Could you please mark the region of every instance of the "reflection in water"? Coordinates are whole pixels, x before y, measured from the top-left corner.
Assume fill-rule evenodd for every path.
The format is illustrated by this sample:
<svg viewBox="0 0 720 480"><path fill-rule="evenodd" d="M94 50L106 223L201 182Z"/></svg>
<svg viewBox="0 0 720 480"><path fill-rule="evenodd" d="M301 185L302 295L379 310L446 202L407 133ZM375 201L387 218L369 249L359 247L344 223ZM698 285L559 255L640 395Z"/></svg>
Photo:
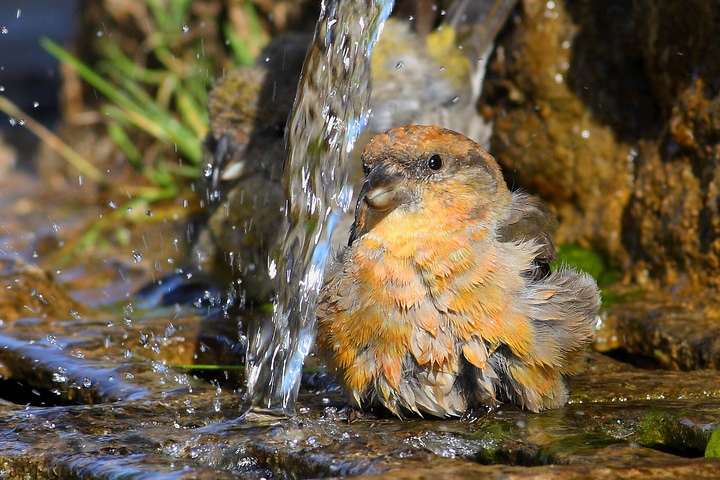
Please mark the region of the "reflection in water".
<svg viewBox="0 0 720 480"><path fill-rule="evenodd" d="M334 227L349 205L353 190L348 185L347 160L357 138L367 123L370 88L369 60L372 48L393 6L393 0L324 0L313 43L306 58L293 112L290 118L284 178L287 199L286 212L286 226L270 265L271 275L279 275L272 323L265 323L249 330L251 337L247 358L248 388L253 410L268 409L290 413L294 411L303 361L313 344L315 333L315 301L329 253L330 240Z"/></svg>

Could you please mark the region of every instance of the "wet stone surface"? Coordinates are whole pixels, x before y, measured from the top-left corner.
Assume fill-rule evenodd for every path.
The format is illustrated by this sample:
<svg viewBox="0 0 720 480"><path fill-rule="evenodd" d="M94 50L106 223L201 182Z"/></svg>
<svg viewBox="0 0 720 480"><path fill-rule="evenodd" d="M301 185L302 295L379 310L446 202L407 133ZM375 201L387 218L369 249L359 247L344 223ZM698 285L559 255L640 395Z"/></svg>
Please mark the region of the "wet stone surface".
<svg viewBox="0 0 720 480"><path fill-rule="evenodd" d="M263 476L285 478L392 473L403 478L475 475L570 478L587 474L591 478L610 473L627 478L645 474L667 479L674 475L710 478L720 465L720 460L700 459L720 416L720 386L711 391L715 371L679 372L641 370L593 353L587 371L571 381L571 404L558 410L533 415L505 405L472 421L411 419L403 421L373 413L348 423L339 392L302 393L296 418L239 418L244 409L240 393L196 379L156 361L137 355L122 362L92 359L98 351L77 355L79 344L72 349L44 341L30 344L17 332L1 336L4 366L9 375L81 404L43 408L3 402L0 409L3 469L7 475L37 474L40 478L56 478L65 475L100 478L146 473L214 478Z"/></svg>

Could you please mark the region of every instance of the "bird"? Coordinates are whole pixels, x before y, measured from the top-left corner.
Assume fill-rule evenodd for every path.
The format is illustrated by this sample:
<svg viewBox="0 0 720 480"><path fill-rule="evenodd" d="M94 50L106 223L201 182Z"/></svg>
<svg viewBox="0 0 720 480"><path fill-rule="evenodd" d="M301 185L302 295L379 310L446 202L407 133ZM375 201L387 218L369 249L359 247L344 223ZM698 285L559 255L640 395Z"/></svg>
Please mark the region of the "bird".
<svg viewBox="0 0 720 480"><path fill-rule="evenodd" d="M593 341L601 299L595 278L568 266L549 267L558 258L551 238L558 222L542 201L524 192L510 191L494 158L478 144L462 134L441 127L412 125L389 129L371 139L362 152L362 166L366 177L360 191L348 242L329 265L317 301L317 353L324 359L348 394L353 409L381 406L401 418L413 414L455 418L476 410L508 402L532 412L561 407L569 399L564 377L580 372L585 364L584 348Z"/></svg>
<svg viewBox="0 0 720 480"><path fill-rule="evenodd" d="M198 188L205 193L206 215L193 237L187 260L190 269L211 278L220 285L237 281L247 302L261 304L270 301L275 290L275 281L268 273L268 258L283 223L285 199L281 185L285 148L284 127L293 104L306 50L313 36L297 33L277 36L260 55L256 66L234 69L217 81L209 96L210 130L206 145L211 156L204 184ZM431 9L443 19L431 18L431 22L440 22L437 29L421 34L418 25L399 17L389 19L371 57L372 86L368 127L356 144L361 145L374 135L387 129L411 123L433 123L460 131L487 148L493 125L478 113L477 106L486 65L500 27L504 24L518 0L455 0L446 13L440 8ZM349 166L351 184L358 190L363 179L358 157L354 154ZM354 218L351 211L342 218L338 231L347 232Z"/></svg>

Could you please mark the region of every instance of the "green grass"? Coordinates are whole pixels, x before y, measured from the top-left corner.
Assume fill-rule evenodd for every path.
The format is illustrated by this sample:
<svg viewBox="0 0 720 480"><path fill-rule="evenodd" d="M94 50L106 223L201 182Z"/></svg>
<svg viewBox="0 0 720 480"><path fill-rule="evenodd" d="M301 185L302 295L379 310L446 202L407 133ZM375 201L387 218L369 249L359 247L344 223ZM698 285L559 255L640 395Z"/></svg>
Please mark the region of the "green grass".
<svg viewBox="0 0 720 480"><path fill-rule="evenodd" d="M126 211L177 197L195 179L199 177L204 155L202 143L209 129L207 98L212 78L228 66L213 64L218 60L204 55L205 49L209 47L204 38L187 34L192 14L192 0L147 0L147 25L151 32L142 42L142 54L130 58L112 38L98 38L96 46L101 58L94 64L89 65L50 39L44 37L39 43L52 55L89 85L100 98L98 109L107 133L117 148L143 179L131 188L132 196L102 220L89 227L78 243L80 251L94 244L120 220L147 221L143 216L125 216ZM254 63L253 52L259 51L266 38L252 3L248 1L241 6L247 31L235 33L229 20L219 20L215 27L224 45L213 45L214 51L222 51L233 65L246 65ZM33 131L85 178L103 186L111 185L111 179L89 159L84 158L59 138L29 119ZM8 100L0 96L0 109L12 117L29 118Z"/></svg>
<svg viewBox="0 0 720 480"><path fill-rule="evenodd" d="M147 50L144 63L127 56L116 42L107 39L98 43L102 58L93 67L87 64L51 40L43 37L40 44L64 65L72 69L99 94L105 98L100 107L110 137L132 166L140 172L151 188L145 189L146 200L151 202L177 195L184 180L197 178L203 157L202 142L208 130L207 95L213 75L223 66L212 64L212 60L203 55L203 39L198 38L189 43L183 38L191 15L191 0L148 0L147 5L150 16L148 22L155 26L155 30L143 43ZM217 26L226 35L230 58L234 65L246 65L254 62L251 53L253 45L262 34L259 19L251 3L246 1L243 8L251 28L244 39L234 32L228 22ZM153 148L137 148L137 137L148 134L156 143Z"/></svg>

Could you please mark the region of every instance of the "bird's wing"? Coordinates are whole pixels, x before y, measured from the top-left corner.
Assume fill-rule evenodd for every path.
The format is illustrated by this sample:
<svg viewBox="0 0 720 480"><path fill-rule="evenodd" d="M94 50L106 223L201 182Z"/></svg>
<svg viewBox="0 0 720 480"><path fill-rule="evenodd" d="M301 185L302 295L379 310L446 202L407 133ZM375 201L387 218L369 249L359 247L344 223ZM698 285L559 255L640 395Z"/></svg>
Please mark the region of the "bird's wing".
<svg viewBox="0 0 720 480"><path fill-rule="evenodd" d="M505 242L532 241L539 246L535 260L536 265L542 268L536 273L543 276L550 272L548 264L557 260L557 253L552 238L558 227L558 222L554 215L540 199L521 192L515 191L512 196L512 204L508 216L499 223L498 230L498 237L500 241Z"/></svg>

